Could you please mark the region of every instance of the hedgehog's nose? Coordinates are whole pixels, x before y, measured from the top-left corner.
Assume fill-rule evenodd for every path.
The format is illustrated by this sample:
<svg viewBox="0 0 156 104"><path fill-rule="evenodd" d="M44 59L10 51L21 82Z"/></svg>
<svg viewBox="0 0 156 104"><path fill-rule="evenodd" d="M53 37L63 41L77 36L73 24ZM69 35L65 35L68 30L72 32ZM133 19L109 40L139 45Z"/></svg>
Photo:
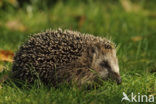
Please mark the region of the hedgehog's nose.
<svg viewBox="0 0 156 104"><path fill-rule="evenodd" d="M118 85L122 83L122 78L121 80L120 74L116 73L114 73L114 76L115 80Z"/></svg>
<svg viewBox="0 0 156 104"><path fill-rule="evenodd" d="M116 80L116 81L118 85L122 83L122 80L120 76L118 76Z"/></svg>

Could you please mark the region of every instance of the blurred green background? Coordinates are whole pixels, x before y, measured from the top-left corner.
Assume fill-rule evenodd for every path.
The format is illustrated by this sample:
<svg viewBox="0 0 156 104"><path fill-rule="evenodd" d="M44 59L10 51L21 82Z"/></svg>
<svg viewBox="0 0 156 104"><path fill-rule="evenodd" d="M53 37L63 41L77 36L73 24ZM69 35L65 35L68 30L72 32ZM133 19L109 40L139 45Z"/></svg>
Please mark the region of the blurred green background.
<svg viewBox="0 0 156 104"><path fill-rule="evenodd" d="M31 104L44 104L42 103L51 104L78 104L89 104L87 103L94 104L121 104L122 92L124 92L130 97L133 91L136 95L139 93L145 95L156 95L156 0L0 0L0 75L2 76L6 73L8 73L11 68L12 63L7 55L9 54L13 54L17 51L19 46L26 40L27 40L29 35L32 34L44 31L47 29L55 29L59 28L68 29L79 31L83 33L89 33L97 36L106 37L111 40L117 45L118 49L117 53L119 61L120 70L123 81L122 85L118 86L114 83L109 81L104 83L99 89L95 89L90 91L82 90L71 88L64 87L60 89L54 89L53 87L49 89L44 86L37 89L35 85L34 88L28 90L15 87L11 87L6 85L0 84L0 103L11 104ZM128 102L126 101L122 103L127 104Z"/></svg>

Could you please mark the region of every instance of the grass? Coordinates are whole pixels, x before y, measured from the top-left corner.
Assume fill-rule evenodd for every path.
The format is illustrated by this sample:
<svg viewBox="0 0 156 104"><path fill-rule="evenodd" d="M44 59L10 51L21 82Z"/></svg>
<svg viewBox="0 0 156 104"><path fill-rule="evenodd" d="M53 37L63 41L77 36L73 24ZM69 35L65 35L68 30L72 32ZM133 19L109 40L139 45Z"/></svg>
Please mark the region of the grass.
<svg viewBox="0 0 156 104"><path fill-rule="evenodd" d="M121 76L123 81L122 85L117 85L114 83L109 81L104 83L100 88L87 91L88 90L83 90L72 87L63 86L60 88L56 89L52 87L48 89L45 85L38 88L35 84L31 89L19 88L15 84L9 85L1 84L2 88L0 88L0 104L66 104L121 104L122 92L124 92L130 97L132 92L137 95L139 93L143 95L156 95L156 36L156 8L154 4L155 0L148 2L145 0L141 1L133 2L134 6L136 9L128 11L124 8L120 2L114 2L113 0L109 2L95 1L97 2L84 2L80 1L76 2L70 0L70 2L65 2L59 1L54 5L49 8L39 9L34 5L18 9L10 7L5 10L0 9L0 50L11 50L15 53L17 51L19 46L27 39L29 34L40 32L50 28L55 29L59 27L64 28L80 31L83 33L89 33L93 34L97 36L106 37L110 39L117 44L118 48L117 56L118 55ZM6 66L8 70L11 70L12 63L4 62L0 62L0 65ZM11 27L7 26L8 21L15 21L15 26ZM123 103L128 104L125 100ZM0 75L4 74L2 71Z"/></svg>

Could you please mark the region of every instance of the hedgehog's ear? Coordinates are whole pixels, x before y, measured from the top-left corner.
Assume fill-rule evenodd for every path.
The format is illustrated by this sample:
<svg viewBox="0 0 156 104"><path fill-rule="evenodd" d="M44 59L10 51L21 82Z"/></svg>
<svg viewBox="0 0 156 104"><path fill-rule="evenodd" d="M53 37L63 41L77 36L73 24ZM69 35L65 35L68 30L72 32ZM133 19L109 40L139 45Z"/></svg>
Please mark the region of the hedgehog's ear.
<svg viewBox="0 0 156 104"><path fill-rule="evenodd" d="M97 45L91 45L88 49L88 54L89 56L93 56L94 54L98 54L98 49Z"/></svg>

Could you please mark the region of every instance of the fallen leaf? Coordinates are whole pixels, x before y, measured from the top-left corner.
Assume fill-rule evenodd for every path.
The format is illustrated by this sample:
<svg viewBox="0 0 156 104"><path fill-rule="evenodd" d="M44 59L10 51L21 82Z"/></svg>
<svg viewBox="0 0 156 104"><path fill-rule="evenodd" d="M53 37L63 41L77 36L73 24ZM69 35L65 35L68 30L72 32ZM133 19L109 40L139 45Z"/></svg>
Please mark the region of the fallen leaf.
<svg viewBox="0 0 156 104"><path fill-rule="evenodd" d="M130 12L132 9L132 2L131 4L130 0L120 0L120 2L122 6L125 10L126 12Z"/></svg>
<svg viewBox="0 0 156 104"><path fill-rule="evenodd" d="M133 3L129 0L120 0L120 2L123 8L126 12L133 12L131 11L136 12L137 12L141 10L142 9L141 6Z"/></svg>
<svg viewBox="0 0 156 104"><path fill-rule="evenodd" d="M5 75L3 75L0 79L0 83L2 83L6 81L9 77L7 74Z"/></svg>
<svg viewBox="0 0 156 104"><path fill-rule="evenodd" d="M0 0L0 7L2 7L3 3L3 2L4 1Z"/></svg>
<svg viewBox="0 0 156 104"><path fill-rule="evenodd" d="M0 73L3 72L3 71L5 67L2 65L0 65Z"/></svg>
<svg viewBox="0 0 156 104"><path fill-rule="evenodd" d="M12 51L8 50L0 50L0 61L2 61L13 62L13 58L14 54Z"/></svg>
<svg viewBox="0 0 156 104"><path fill-rule="evenodd" d="M16 20L11 20L13 21L8 21L5 25L8 29L13 30L24 32L26 29L26 28L20 21Z"/></svg>
<svg viewBox="0 0 156 104"><path fill-rule="evenodd" d="M78 23L79 27L83 27L82 26L84 23L86 19L86 17L85 16L81 16L79 20L79 25Z"/></svg>
<svg viewBox="0 0 156 104"><path fill-rule="evenodd" d="M9 3L14 6L17 6L18 4L17 0L8 0Z"/></svg>
<svg viewBox="0 0 156 104"><path fill-rule="evenodd" d="M136 37L132 37L131 40L135 42L142 40L144 38L141 36L134 36Z"/></svg>
<svg viewBox="0 0 156 104"><path fill-rule="evenodd" d="M79 28L82 27L82 26L84 23L86 19L87 18L83 15L81 16L77 16L75 17L77 22L78 22L78 26Z"/></svg>

